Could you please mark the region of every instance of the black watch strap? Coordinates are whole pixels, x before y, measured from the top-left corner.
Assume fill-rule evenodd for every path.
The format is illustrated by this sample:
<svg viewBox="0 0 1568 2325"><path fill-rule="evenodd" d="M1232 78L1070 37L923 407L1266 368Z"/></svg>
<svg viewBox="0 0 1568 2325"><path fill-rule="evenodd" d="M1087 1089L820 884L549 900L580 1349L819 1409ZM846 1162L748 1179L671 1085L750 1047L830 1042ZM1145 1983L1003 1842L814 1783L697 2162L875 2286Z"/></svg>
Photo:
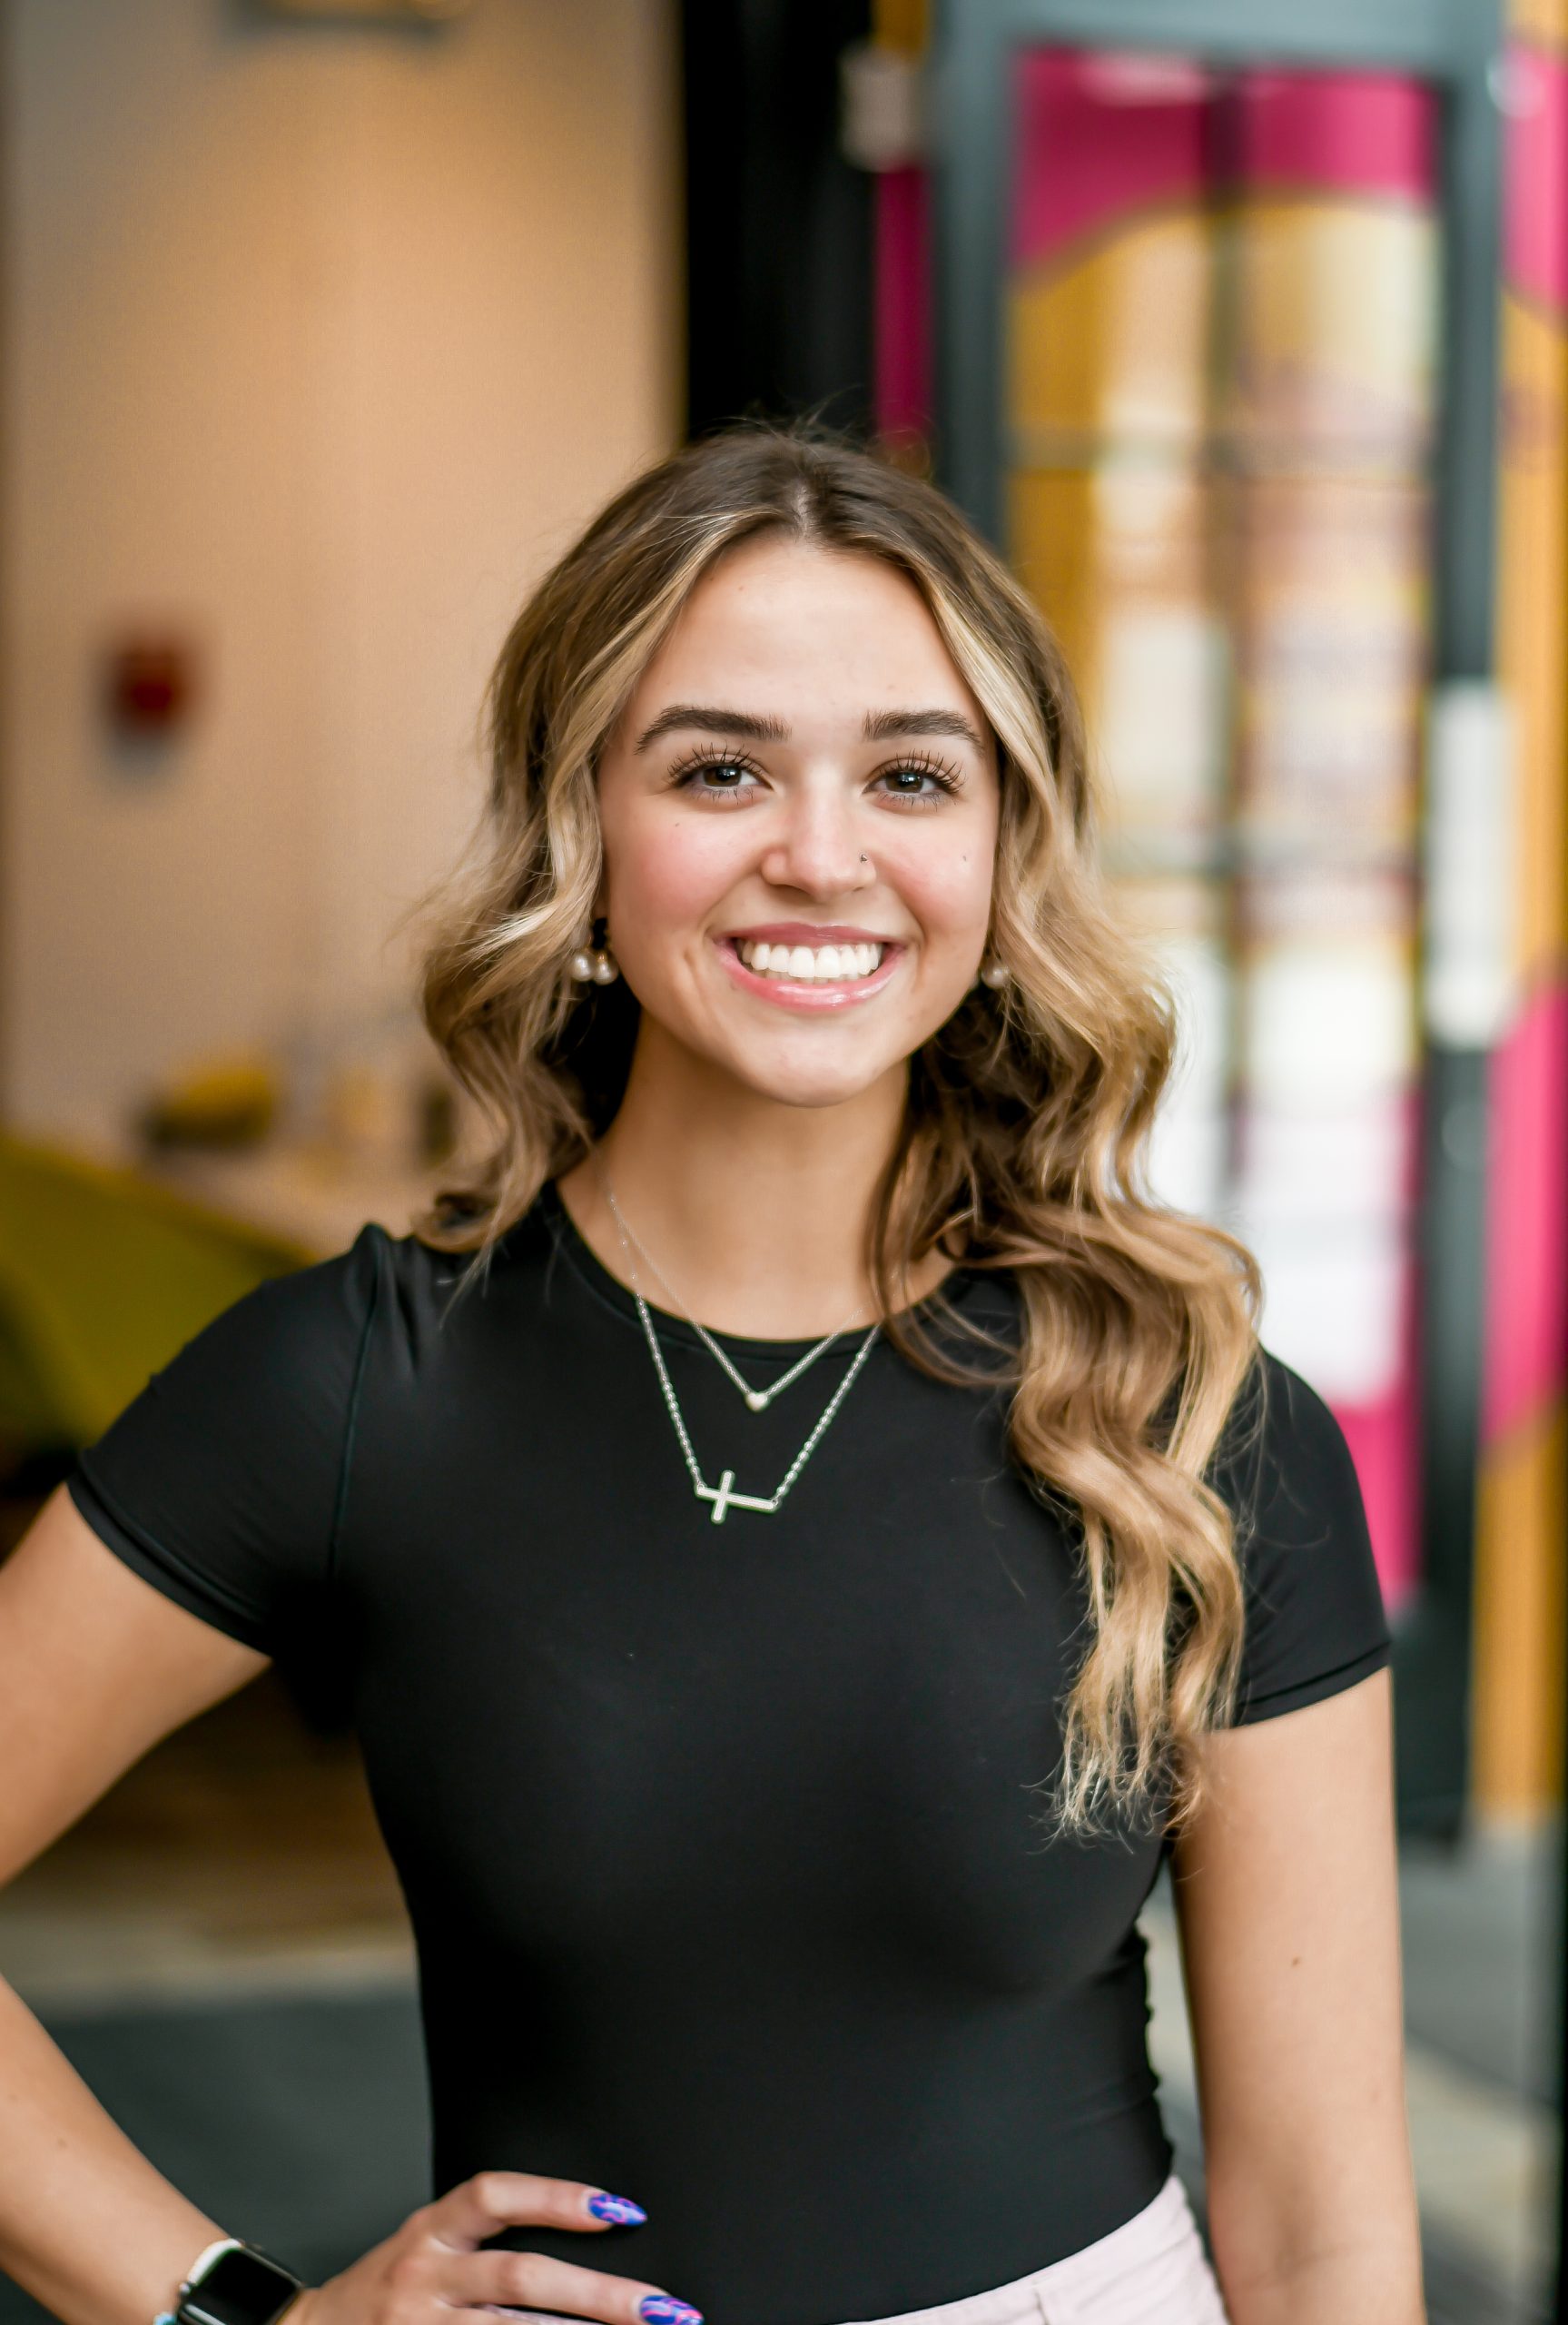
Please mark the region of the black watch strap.
<svg viewBox="0 0 1568 2325"><path fill-rule="evenodd" d="M304 2286L302 2280L257 2247L232 2241L199 2265L194 2275L182 2287L180 2302L173 2314L177 2325L273 2325Z"/></svg>

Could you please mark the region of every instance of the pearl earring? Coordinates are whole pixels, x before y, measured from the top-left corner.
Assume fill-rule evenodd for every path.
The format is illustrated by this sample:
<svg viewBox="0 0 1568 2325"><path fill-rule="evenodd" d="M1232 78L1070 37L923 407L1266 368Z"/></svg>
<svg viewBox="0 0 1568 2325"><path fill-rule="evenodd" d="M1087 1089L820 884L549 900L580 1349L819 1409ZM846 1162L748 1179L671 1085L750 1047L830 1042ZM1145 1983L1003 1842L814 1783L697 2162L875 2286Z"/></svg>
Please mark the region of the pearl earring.
<svg viewBox="0 0 1568 2325"><path fill-rule="evenodd" d="M1010 973L1006 966L1000 960L992 960L983 966L981 973L981 980L990 988L1000 989L1009 982Z"/></svg>
<svg viewBox="0 0 1568 2325"><path fill-rule="evenodd" d="M568 965L569 974L575 981L606 985L615 981L619 974L618 967L607 948L606 921L601 917L594 923L589 945L579 949L572 955Z"/></svg>

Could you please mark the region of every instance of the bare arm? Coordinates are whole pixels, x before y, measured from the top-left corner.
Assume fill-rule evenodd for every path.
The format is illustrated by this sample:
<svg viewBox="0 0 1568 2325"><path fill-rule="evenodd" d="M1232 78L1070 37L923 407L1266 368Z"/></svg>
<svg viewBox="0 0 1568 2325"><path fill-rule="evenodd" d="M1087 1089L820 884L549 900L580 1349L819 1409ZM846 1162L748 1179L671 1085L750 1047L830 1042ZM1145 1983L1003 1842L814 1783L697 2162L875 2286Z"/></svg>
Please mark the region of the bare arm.
<svg viewBox="0 0 1568 2325"><path fill-rule="evenodd" d="M1175 1851L1175 1893L1197 2055L1214 2255L1233 2325L1423 2325L1419 2237L1405 2117L1388 1674L1382 1672L1318 1704L1210 1736L1203 1745L1207 1797Z"/></svg>
<svg viewBox="0 0 1568 2325"><path fill-rule="evenodd" d="M205 1624L142 1579L100 1541L59 1488L0 1570L0 1883L37 1856L159 1739L257 1676L268 1658ZM179 2282L203 2246L228 2231L173 2188L117 2127L12 1989L0 1980L0 2266L69 2325L145 2325L173 2300Z"/></svg>

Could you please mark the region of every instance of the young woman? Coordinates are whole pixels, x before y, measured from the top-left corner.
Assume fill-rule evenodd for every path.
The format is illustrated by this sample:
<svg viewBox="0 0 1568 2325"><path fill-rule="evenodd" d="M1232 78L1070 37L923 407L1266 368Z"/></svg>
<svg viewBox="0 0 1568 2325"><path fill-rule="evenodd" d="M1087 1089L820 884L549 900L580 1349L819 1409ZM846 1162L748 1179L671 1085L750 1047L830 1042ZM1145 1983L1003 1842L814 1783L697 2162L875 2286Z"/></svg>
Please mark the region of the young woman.
<svg viewBox="0 0 1568 2325"><path fill-rule="evenodd" d="M340 2276L299 2293L295 2325L420 2325L493 2308L631 2325L823 2325L919 2314L922 2325L1415 2325L1424 2312L1404 2117L1386 1628L1345 1440L1319 1400L1255 1340L1256 1274L1239 1245L1151 1199L1142 1155L1172 1051L1169 1010L1100 897L1090 784L1069 681L1039 616L937 491L830 439L748 429L706 440L630 485L546 579L508 638L492 685L493 777L473 854L442 898L423 982L427 1024L490 1121L489 1146L410 1237L367 1227L348 1253L252 1292L196 1337L88 1452L0 1575L0 1864L25 1864L159 1736L280 1658L312 1655L350 1706L418 1942L433 2115L432 2201ZM0 2261L72 2325L148 2325L158 2311L263 2325L293 2290L281 2263L243 2250L128 2145L15 1998L1 1992ZM1147 2054L1140 1908L1170 1854L1200 2076L1215 2276L1171 2168Z"/></svg>

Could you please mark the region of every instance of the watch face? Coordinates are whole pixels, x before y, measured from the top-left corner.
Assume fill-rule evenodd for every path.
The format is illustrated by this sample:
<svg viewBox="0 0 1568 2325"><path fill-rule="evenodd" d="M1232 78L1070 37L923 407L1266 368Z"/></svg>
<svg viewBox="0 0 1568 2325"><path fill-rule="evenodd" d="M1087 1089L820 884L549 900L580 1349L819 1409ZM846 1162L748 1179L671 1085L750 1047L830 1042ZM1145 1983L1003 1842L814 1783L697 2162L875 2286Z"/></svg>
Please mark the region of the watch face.
<svg viewBox="0 0 1568 2325"><path fill-rule="evenodd" d="M298 2282L285 2271L254 2252L231 2249L221 2253L183 2301L178 2314L192 2325L267 2325L294 2295Z"/></svg>

